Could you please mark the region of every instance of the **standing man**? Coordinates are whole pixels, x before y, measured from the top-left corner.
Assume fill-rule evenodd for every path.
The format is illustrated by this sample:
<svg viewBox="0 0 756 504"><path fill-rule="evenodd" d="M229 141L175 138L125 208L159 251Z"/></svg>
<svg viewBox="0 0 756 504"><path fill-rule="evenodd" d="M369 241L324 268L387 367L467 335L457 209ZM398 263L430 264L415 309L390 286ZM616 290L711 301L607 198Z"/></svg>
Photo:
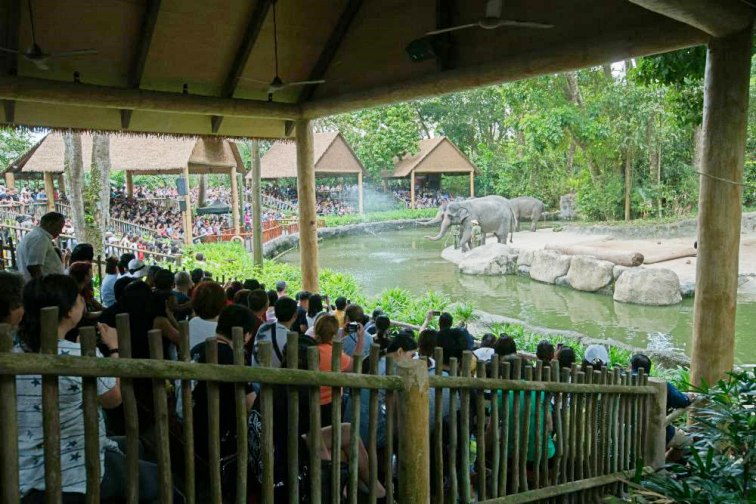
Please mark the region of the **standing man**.
<svg viewBox="0 0 756 504"><path fill-rule="evenodd" d="M51 274L64 274L63 262L52 241L61 234L65 223L65 215L55 212L50 212L42 216L39 225L22 238L17 247L17 259L19 271L23 274L26 281L30 281L34 278Z"/></svg>
<svg viewBox="0 0 756 504"><path fill-rule="evenodd" d="M287 296L287 284L284 280L280 280L276 282L276 289L277 297L280 298Z"/></svg>

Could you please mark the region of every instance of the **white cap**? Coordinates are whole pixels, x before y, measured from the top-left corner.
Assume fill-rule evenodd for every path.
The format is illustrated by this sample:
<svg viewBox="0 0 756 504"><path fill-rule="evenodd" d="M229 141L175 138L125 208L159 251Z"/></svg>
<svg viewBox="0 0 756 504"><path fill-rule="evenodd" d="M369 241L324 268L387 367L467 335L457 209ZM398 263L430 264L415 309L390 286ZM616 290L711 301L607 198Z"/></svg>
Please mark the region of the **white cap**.
<svg viewBox="0 0 756 504"><path fill-rule="evenodd" d="M604 365L608 365L609 361L609 357L607 349L603 346L594 344L587 347L584 356L584 360L591 364L596 364L600 361Z"/></svg>
<svg viewBox="0 0 756 504"><path fill-rule="evenodd" d="M134 278L139 278L143 277L147 275L147 268L144 263L144 262L138 259L132 259L128 264L128 268L130 276Z"/></svg>

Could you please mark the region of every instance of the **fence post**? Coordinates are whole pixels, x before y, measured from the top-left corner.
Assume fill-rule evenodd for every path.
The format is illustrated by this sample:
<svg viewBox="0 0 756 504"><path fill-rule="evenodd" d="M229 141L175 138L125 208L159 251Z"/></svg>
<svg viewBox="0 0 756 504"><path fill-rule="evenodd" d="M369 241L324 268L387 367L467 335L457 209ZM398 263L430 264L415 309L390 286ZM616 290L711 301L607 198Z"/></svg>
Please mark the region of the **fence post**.
<svg viewBox="0 0 756 504"><path fill-rule="evenodd" d="M397 372L404 384L399 392L398 414L399 426L399 502L430 503L430 477L429 404L429 386L427 364L421 360L413 360L406 362L397 362Z"/></svg>
<svg viewBox="0 0 756 504"><path fill-rule="evenodd" d="M666 381L655 378L648 378L648 385L656 388L656 393L647 397L648 405L647 410L647 424L646 437L644 441L645 455L644 465L659 469L665 464L666 440L665 434L666 432L666 412L667 390Z"/></svg>

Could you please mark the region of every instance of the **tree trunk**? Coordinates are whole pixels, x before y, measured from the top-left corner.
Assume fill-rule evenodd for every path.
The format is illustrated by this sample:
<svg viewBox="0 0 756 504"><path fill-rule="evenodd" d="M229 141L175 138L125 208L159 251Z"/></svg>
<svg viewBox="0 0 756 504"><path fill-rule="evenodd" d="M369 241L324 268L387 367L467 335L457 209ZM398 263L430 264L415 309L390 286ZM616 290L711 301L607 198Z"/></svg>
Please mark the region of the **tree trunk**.
<svg viewBox="0 0 756 504"><path fill-rule="evenodd" d="M625 154L625 165L624 169L625 189L625 205L624 209L626 222L631 220L632 181L632 171L633 153L631 148L627 148Z"/></svg>
<svg viewBox="0 0 756 504"><path fill-rule="evenodd" d="M567 174L572 175L574 171L574 160L576 149L576 144L574 140L570 140L570 141L567 153L566 166L566 170Z"/></svg>
<svg viewBox="0 0 756 504"><path fill-rule="evenodd" d="M611 64L603 64L602 67L605 78L609 81L612 81L613 79Z"/></svg>
<svg viewBox="0 0 756 504"><path fill-rule="evenodd" d="M109 149L110 145L110 137L106 134L94 134L93 141L90 178L85 205L87 218L85 224L85 233L87 241L93 245L96 255L102 254L103 244L103 231L107 228L110 218L109 208L110 204L110 187L109 183L111 164Z"/></svg>
<svg viewBox="0 0 756 504"><path fill-rule="evenodd" d="M703 129L701 124L699 124L694 127L693 134L693 143L694 145L692 162L695 170L699 172L701 171L701 167L703 148Z"/></svg>
<svg viewBox="0 0 756 504"><path fill-rule="evenodd" d="M565 80L564 93L565 97L575 105L579 109L583 110L583 104L578 82L577 72L568 72L564 74ZM572 128L568 126L567 129L573 143L579 147L583 153L591 175L592 181L595 182L600 173L599 169L593 158L588 150L587 144L582 140L579 137Z"/></svg>
<svg viewBox="0 0 756 504"><path fill-rule="evenodd" d="M201 208L205 206L206 194L206 190L207 182L205 173L199 176L199 182L198 195L197 208Z"/></svg>
<svg viewBox="0 0 756 504"><path fill-rule="evenodd" d="M71 217L75 230L76 241L80 243L86 242L85 231L85 216L83 194L84 179L81 137L80 133L76 132L65 132L64 137L64 172L66 176L66 184L71 210Z"/></svg>

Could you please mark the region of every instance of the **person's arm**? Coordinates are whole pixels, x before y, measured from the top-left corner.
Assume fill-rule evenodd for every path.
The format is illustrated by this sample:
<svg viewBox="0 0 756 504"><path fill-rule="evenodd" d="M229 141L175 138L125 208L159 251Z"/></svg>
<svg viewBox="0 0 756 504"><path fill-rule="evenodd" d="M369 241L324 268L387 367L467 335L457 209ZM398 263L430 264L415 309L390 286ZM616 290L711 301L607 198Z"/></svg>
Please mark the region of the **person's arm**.
<svg viewBox="0 0 756 504"><path fill-rule="evenodd" d="M434 316L434 312L431 310L426 313L426 315L425 319L418 331L418 334L421 333L428 328L429 323L430 323Z"/></svg>
<svg viewBox="0 0 756 504"><path fill-rule="evenodd" d="M107 346L110 351L109 358L119 358L118 343L118 339L116 330L104 324L99 323L97 326L102 342ZM122 398L120 388L120 378L115 378L115 385L111 388L98 396L101 406L106 409L111 409L119 406L122 402Z"/></svg>
<svg viewBox="0 0 756 504"><path fill-rule="evenodd" d="M666 405L668 409L674 409L685 408L689 406L691 402L688 396L680 392L676 387L669 383L667 383L667 405Z"/></svg>
<svg viewBox="0 0 756 504"><path fill-rule="evenodd" d="M364 348L365 336L365 331L363 325L358 322L357 337L356 345L353 352L353 356L362 354Z"/></svg>

